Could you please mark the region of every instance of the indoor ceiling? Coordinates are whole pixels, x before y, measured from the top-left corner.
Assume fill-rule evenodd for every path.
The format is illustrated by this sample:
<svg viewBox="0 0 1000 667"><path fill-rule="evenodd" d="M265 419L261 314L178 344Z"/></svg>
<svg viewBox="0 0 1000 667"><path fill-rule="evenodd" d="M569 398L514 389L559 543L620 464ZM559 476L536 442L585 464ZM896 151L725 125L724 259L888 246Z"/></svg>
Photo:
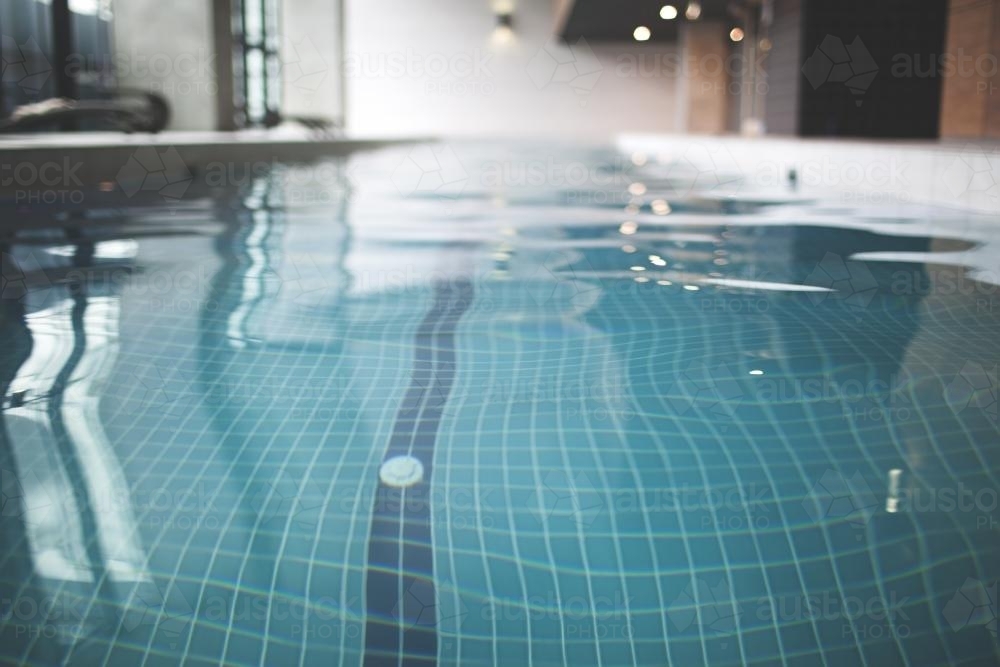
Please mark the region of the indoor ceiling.
<svg viewBox="0 0 1000 667"><path fill-rule="evenodd" d="M583 37L589 42L634 42L633 33L638 26L647 26L650 31L649 42L672 42L677 40L680 24L686 20L685 15L689 0L575 0L570 9L560 35L566 42L574 42ZM727 14L727 5L736 4L730 0L700 0L701 11L698 20L732 20ZM677 18L670 20L660 18L661 8L669 4L677 10Z"/></svg>

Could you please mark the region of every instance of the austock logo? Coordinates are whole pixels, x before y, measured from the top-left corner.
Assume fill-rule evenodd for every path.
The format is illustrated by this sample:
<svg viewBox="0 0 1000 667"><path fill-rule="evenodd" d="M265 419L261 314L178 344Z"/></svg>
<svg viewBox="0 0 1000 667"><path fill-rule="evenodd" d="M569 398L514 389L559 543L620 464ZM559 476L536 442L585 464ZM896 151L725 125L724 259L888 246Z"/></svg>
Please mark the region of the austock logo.
<svg viewBox="0 0 1000 667"><path fill-rule="evenodd" d="M582 472L571 475L564 471L550 470L544 478L542 488L531 493L527 501L527 507L540 523L547 523L558 518L567 519L585 527L591 526L605 507L605 501L603 495L591 481L588 475Z"/></svg>
<svg viewBox="0 0 1000 667"><path fill-rule="evenodd" d="M413 148L391 174L391 181L401 195L405 196L435 194L454 197L459 195L465 187L469 179L468 173L452 147L445 145L435 146L426 145Z"/></svg>
<svg viewBox="0 0 1000 667"><path fill-rule="evenodd" d="M989 584L973 578L967 578L963 585L946 605L943 610L943 616L954 631L958 632L973 626L983 626L996 640L998 635L997 630L997 597L998 585L996 581Z"/></svg>
<svg viewBox="0 0 1000 667"><path fill-rule="evenodd" d="M723 577L713 587L699 577L682 591L667 609L667 615L677 630L683 632L696 625L718 637L730 636L736 632L738 622L742 614L741 605L735 600L727 581Z"/></svg>
<svg viewBox="0 0 1000 667"><path fill-rule="evenodd" d="M441 582L435 587L429 579L416 577L412 579L399 602L392 609L392 617L406 630L422 628L435 630L443 634L456 634L469 614L469 610L451 582L447 581Z"/></svg>
<svg viewBox="0 0 1000 667"><path fill-rule="evenodd" d="M577 252L559 251L550 251L540 263L533 263L526 275L519 276L524 294L533 305L540 308L553 308L562 312L568 307L584 305L600 286L594 284L592 276L594 270L583 254Z"/></svg>
<svg viewBox="0 0 1000 667"><path fill-rule="evenodd" d="M732 197L738 194L745 181L745 175L732 153L722 145L706 144L695 144L686 147L683 153L670 159L665 166L665 174L670 194L675 197L685 198L690 196L707 194L719 197Z"/></svg>
<svg viewBox="0 0 1000 667"><path fill-rule="evenodd" d="M399 415L407 419L415 419L426 418L436 412L442 415L454 416L458 413L457 406L450 399L450 391L442 381L443 377L449 376L454 377L456 370L456 363L443 361L436 366L436 373L426 368L414 369L410 376L410 389L417 391L422 398L418 401L412 402L407 400L401 405Z"/></svg>
<svg viewBox="0 0 1000 667"><path fill-rule="evenodd" d="M978 362L967 361L959 372L945 388L945 399L948 404L955 412L960 414L972 408L979 409L996 425L998 417L998 365L996 364L989 368Z"/></svg>
<svg viewBox="0 0 1000 667"><path fill-rule="evenodd" d="M700 413L719 421L720 427L724 430L735 417L736 411L745 395L743 388L729 367L721 364L711 366L693 361L685 370L681 372L667 390L667 402L676 413L682 416L692 413Z"/></svg>
<svg viewBox="0 0 1000 667"><path fill-rule="evenodd" d="M158 365L140 363L131 369L131 382L113 387L110 394L119 405L127 406L134 403L139 403L135 409L156 413L166 420L179 420L190 414L193 404L199 401L199 394L194 391L195 379L179 368L164 368Z"/></svg>
<svg viewBox="0 0 1000 667"><path fill-rule="evenodd" d="M258 515L261 526L267 527L273 523L277 528L282 529L286 526L293 526L301 530L313 531L319 526L325 495L316 483L311 480L298 479L286 470L280 470L267 482L256 486L255 492L251 498L250 505Z"/></svg>
<svg viewBox="0 0 1000 667"><path fill-rule="evenodd" d="M805 280L806 284L827 289L832 291L809 292L809 299L818 306L827 299L842 301L854 309L863 309L868 307L878 292L878 283L868 266L863 262L847 260L837 254L827 252Z"/></svg>
<svg viewBox="0 0 1000 667"><path fill-rule="evenodd" d="M43 526L60 522L60 510L57 500L51 493L52 485L44 483L33 470L22 470L20 474L5 468L0 470L0 520L17 519L25 524Z"/></svg>
<svg viewBox="0 0 1000 667"><path fill-rule="evenodd" d="M286 252L279 260L270 264L264 271L267 278L273 280L281 297L299 303L307 303L336 287L331 280L329 271L318 262L315 254Z"/></svg>
<svg viewBox="0 0 1000 667"><path fill-rule="evenodd" d="M815 484L807 497L803 500L802 505L808 515L818 523L828 520L846 520L854 527L861 530L874 514L878 505L878 501L864 477L857 471L849 477L833 469L828 469Z"/></svg>
<svg viewBox="0 0 1000 667"><path fill-rule="evenodd" d="M970 198L975 203L987 204L994 207L1000 204L1000 153L995 149L988 155L982 146L967 145L950 161L943 174L943 182L953 196Z"/></svg>
<svg viewBox="0 0 1000 667"><path fill-rule="evenodd" d="M7 253L0 253L0 299L16 301L22 300L31 292L38 292L52 285L46 273L32 253L17 258Z"/></svg>
<svg viewBox="0 0 1000 667"><path fill-rule="evenodd" d="M867 90L878 73L878 67L872 56L858 36L850 43L845 45L839 37L827 35L803 64L802 71L811 86L816 89L827 83L840 83L849 89L852 94L856 96L855 105L860 107L862 103L861 97Z"/></svg>
<svg viewBox="0 0 1000 667"><path fill-rule="evenodd" d="M16 84L24 92L30 96L37 96L45 85L52 70L51 66L37 42L32 37L20 44L10 36L0 36L0 82Z"/></svg>
<svg viewBox="0 0 1000 667"><path fill-rule="evenodd" d="M552 41L541 48L528 64L528 74L538 89L543 89L552 85L567 85L579 95L581 105L586 105L586 96L594 89L603 72L603 67L585 39L581 37L575 44L564 46Z"/></svg>
<svg viewBox="0 0 1000 667"><path fill-rule="evenodd" d="M311 39L307 35L297 39L290 40L281 62L283 77L293 86L308 93L313 93L319 90L326 78L329 67L319 50Z"/></svg>
<svg viewBox="0 0 1000 667"><path fill-rule="evenodd" d="M195 616L195 610L177 586L171 582L163 586L150 581L136 583L130 596L118 610L121 628L128 633L132 633L143 628L150 629L164 638L171 649L177 649L183 633Z"/></svg>
<svg viewBox="0 0 1000 667"><path fill-rule="evenodd" d="M175 147L168 147L158 152L154 146L138 148L119 171L116 179L126 196L130 198L140 192L156 192L166 201L176 202L182 198L193 180L191 172Z"/></svg>

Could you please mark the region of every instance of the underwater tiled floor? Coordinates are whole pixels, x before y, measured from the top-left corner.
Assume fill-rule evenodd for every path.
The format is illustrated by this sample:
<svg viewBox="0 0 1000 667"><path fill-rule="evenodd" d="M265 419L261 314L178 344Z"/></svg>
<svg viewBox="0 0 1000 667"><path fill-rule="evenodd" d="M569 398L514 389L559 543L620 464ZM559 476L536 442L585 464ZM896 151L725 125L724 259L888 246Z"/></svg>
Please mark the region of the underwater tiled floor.
<svg viewBox="0 0 1000 667"><path fill-rule="evenodd" d="M996 582L1000 572L1000 439L996 410L1000 317L997 272L980 260L996 253L1000 232L990 217L910 205L861 207L778 192L727 191L653 160L639 166L611 153L483 153L408 147L355 155L346 163L284 169L212 193L193 188L178 201L104 201L81 217L49 215L3 235L0 466L3 473L0 658L5 664L461 665L997 665ZM547 187L517 177L518 170L554 162L592 175L582 183ZM422 477L404 490L379 479L382 463L398 455L420 460ZM438 171L406 175L427 151L440 162Z"/></svg>

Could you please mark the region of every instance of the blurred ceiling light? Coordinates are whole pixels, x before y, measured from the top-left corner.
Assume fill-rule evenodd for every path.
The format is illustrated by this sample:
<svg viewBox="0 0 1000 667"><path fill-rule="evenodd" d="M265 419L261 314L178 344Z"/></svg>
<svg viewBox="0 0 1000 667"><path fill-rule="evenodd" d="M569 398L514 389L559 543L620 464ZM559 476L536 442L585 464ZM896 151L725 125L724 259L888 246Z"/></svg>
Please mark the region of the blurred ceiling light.
<svg viewBox="0 0 1000 667"><path fill-rule="evenodd" d="M91 16L93 15L97 15L100 8L98 0L69 0L68 5L70 11L75 14ZM46 5L50 3L42 3Z"/></svg>
<svg viewBox="0 0 1000 667"><path fill-rule="evenodd" d="M634 152L631 157L632 163L637 166L641 166L645 165L647 161L647 157L644 153L638 152Z"/></svg>
<svg viewBox="0 0 1000 667"><path fill-rule="evenodd" d="M770 39L766 38L762 38L759 43L759 47L761 51L765 52L769 52L772 48L773 44Z"/></svg>
<svg viewBox="0 0 1000 667"><path fill-rule="evenodd" d="M669 5L664 5L660 10L660 18L667 20L672 20L678 17L678 11L675 6Z"/></svg>
<svg viewBox="0 0 1000 667"><path fill-rule="evenodd" d="M886 503L886 511L890 513L895 513L899 511L900 501L900 481L903 471L900 469L891 469L888 474L889 478L889 486L888 495Z"/></svg>
<svg viewBox="0 0 1000 667"><path fill-rule="evenodd" d="M743 40L745 35L743 29L739 27L735 27L730 30L729 36L732 42L738 43Z"/></svg>
<svg viewBox="0 0 1000 667"><path fill-rule="evenodd" d="M646 187L644 184L637 182L630 184L628 188L629 193L636 196L640 196L646 193Z"/></svg>
<svg viewBox="0 0 1000 667"><path fill-rule="evenodd" d="M515 7L514 0L491 0L491 8L494 13L500 15L509 15L513 14Z"/></svg>
<svg viewBox="0 0 1000 667"><path fill-rule="evenodd" d="M649 40L651 36L651 32L649 28L644 26L639 26L634 29L633 36L635 40L640 42Z"/></svg>
<svg viewBox="0 0 1000 667"><path fill-rule="evenodd" d="M503 46L509 44L515 40L515 33L511 27L507 25L498 25L493 32L490 39L492 45L497 46Z"/></svg>
<svg viewBox="0 0 1000 667"><path fill-rule="evenodd" d="M619 232L624 235L631 235L635 233L638 227L637 223L633 221L627 221L620 224Z"/></svg>
<svg viewBox="0 0 1000 667"><path fill-rule="evenodd" d="M491 44L495 46L503 46L515 41L516 36L514 32L514 22L515 0L490 0L490 6L492 11L496 17L496 25L491 35L490 40Z"/></svg>
<svg viewBox="0 0 1000 667"><path fill-rule="evenodd" d="M686 9L685 13L685 17L689 20L696 20L700 18L702 9L700 2L689 2Z"/></svg>

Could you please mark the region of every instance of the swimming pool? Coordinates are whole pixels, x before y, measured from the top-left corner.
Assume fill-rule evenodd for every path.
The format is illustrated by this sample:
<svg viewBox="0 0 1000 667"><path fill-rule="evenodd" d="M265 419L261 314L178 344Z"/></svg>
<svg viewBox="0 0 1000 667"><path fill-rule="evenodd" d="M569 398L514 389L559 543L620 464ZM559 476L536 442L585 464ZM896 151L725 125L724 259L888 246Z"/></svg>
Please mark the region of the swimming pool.
<svg viewBox="0 0 1000 667"><path fill-rule="evenodd" d="M659 156L606 150L464 144L391 147L312 165L214 163L198 173L145 177L70 209L4 204L0 454L2 477L0 658L29 664L524 665L997 665L996 595L1000 566L1000 440L996 405L1000 329L995 216L887 197L878 201L804 192L802 176L764 183L725 161L699 162L687 148Z"/></svg>

